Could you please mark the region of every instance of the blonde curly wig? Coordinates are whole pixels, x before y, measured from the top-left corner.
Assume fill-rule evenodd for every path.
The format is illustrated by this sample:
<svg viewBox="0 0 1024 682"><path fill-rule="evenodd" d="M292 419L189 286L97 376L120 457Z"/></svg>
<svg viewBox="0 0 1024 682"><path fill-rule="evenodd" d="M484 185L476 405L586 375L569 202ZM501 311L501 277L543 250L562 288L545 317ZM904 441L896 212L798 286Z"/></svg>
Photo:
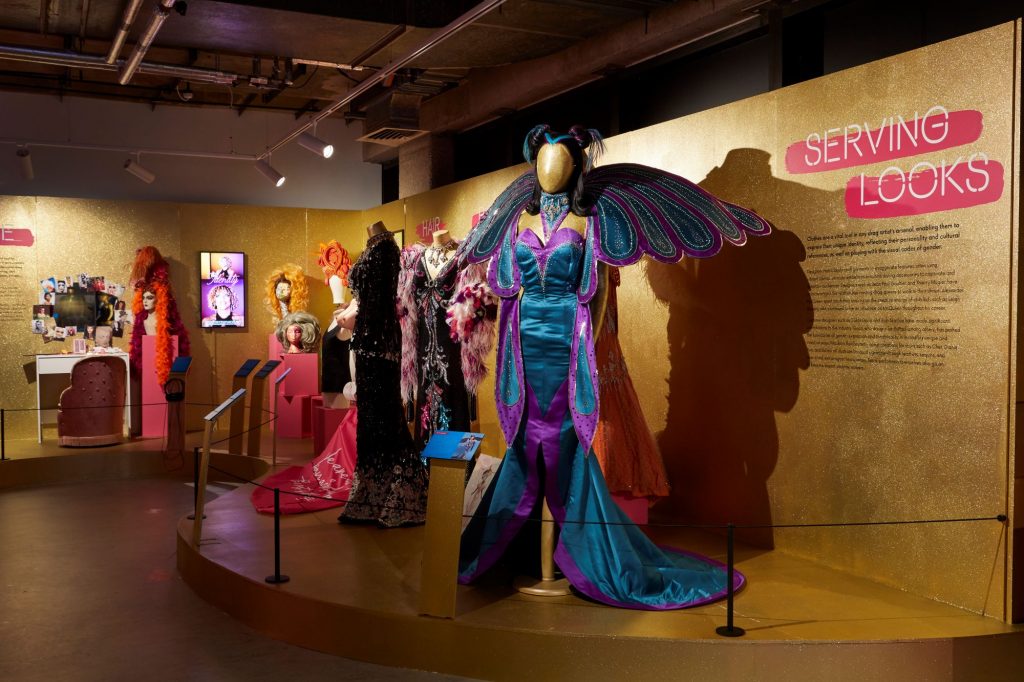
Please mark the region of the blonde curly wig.
<svg viewBox="0 0 1024 682"><path fill-rule="evenodd" d="M279 282L286 281L291 285L291 292L288 304L288 313L306 311L309 303L309 290L306 282L306 278L302 267L293 263L287 263L273 271L267 279L265 292L267 297L263 300L267 309L273 317L275 324L281 320L281 310L276 294L276 288Z"/></svg>

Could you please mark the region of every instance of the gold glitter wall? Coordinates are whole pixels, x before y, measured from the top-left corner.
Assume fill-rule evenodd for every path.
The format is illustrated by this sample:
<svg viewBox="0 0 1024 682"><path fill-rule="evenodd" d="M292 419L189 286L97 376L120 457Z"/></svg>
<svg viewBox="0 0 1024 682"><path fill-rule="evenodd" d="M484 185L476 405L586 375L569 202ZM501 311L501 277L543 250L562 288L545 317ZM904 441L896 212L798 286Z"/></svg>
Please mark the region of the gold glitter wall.
<svg viewBox="0 0 1024 682"><path fill-rule="evenodd" d="M667 266L648 261L622 270L619 337L646 417L659 442L673 487L672 496L652 508L652 520L753 525L845 523L991 517L1013 512L1011 448L1015 382L1016 268L1018 154L1013 124L1020 90L1014 86L1020 39L1013 23L607 140L608 152L600 163L633 162L651 165L691 178L721 197L756 210L775 224L775 234L738 248L726 246L717 257ZM743 540L762 550L780 549L998 618L1007 618L1011 566L1007 528L995 521L932 524L739 530ZM845 203L846 185L853 178L881 175L888 166L909 169L920 161L949 164L979 152L1002 165L1006 179L997 200L972 207L881 219L850 218ZM792 173L785 164L787 147L814 133L835 136L852 123L874 134L893 117L923 115L935 104L950 112L979 111L983 125L978 137L950 147L823 172ZM441 222L456 236L463 237L471 222L525 165L410 198L406 203L408 232L423 224L425 236ZM486 451L502 451L490 384L482 390L481 428L488 433Z"/></svg>
<svg viewBox="0 0 1024 682"><path fill-rule="evenodd" d="M749 524L812 524L986 517L1008 512L1014 528L1016 378L1017 238L1019 223L1019 25L1008 24L608 140L607 162L646 163L687 177L726 199L753 208L773 222L776 232L739 248L728 246L715 258L666 266L645 262L622 270L620 339L645 415L659 442L673 486L672 496L652 509L652 520ZM38 245L24 251L27 275L16 294L24 299L25 322L5 328L0 373L6 405L35 405L34 389L23 376L21 353L40 351L43 345L28 332L28 304L35 301L39 277L62 271L124 271L138 245L154 242L172 262L174 284L196 347L190 401L228 395L232 373L245 357L265 357L271 318L260 308L260 285L271 269L290 260L304 265L310 278L311 309L322 321L329 319L331 301L315 264L318 243L336 237L355 259L366 241L364 226L378 219L404 232L407 245L444 226L458 239L523 167L515 167L362 212L0 197L2 223L34 225ZM1013 538L1001 523L985 522L740 530L756 551L783 550L995 617L1009 618ZM1001 165L1005 174L999 198L977 206L885 219L849 218L844 196L848 181L925 161L937 164L980 152ZM936 104L950 112L979 111L983 125L976 138L949 148L821 172L793 173L786 169L786 148L814 134L836 136L853 125L875 131L896 115L908 120ZM244 249L249 259L250 329L212 334L196 330L198 250ZM488 435L483 451L499 454L504 450L493 405L493 378L481 390L480 428ZM32 421L14 428L22 438L35 435Z"/></svg>
<svg viewBox="0 0 1024 682"><path fill-rule="evenodd" d="M736 524L802 524L989 517L1012 511L1012 432L1015 408L1016 267L1019 208L1013 198L1020 169L1013 123L1020 92L1015 86L1020 34L1009 24L612 139L604 163L633 160L684 175L724 198L759 211L776 225L774 234L708 260L627 268L620 302L622 344L647 417L658 438L673 487L673 496L652 510L663 519ZM1011 573L1007 527L993 521L919 525L744 530L743 539L765 548L775 547L1003 619ZM951 148L824 172L801 174L787 172L786 150L812 133L858 125L876 130L886 116L923 114L934 105L982 114L983 126L978 139ZM849 218L843 193L850 179L880 175L890 165L908 170L920 161L952 163L979 152L1002 165L1007 176L999 199L973 207L882 219Z"/></svg>

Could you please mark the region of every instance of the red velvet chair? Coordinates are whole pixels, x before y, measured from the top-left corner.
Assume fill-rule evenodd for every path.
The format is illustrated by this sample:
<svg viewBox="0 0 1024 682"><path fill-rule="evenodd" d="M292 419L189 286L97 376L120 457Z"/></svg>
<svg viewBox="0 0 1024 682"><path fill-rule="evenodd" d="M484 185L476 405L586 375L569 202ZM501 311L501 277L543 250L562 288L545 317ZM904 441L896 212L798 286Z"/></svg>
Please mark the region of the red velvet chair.
<svg viewBox="0 0 1024 682"><path fill-rule="evenodd" d="M57 418L59 446L92 446L116 444L123 441L125 389L127 379L125 364L121 358L98 356L83 359L73 366L71 376L71 385L61 393Z"/></svg>

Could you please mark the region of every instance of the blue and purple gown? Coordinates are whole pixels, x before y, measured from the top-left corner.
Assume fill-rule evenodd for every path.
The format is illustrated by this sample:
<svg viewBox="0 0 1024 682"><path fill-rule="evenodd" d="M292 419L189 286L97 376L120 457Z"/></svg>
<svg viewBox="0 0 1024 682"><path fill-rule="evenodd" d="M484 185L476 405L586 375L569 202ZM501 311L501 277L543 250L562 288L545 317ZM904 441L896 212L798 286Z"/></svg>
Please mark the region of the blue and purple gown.
<svg viewBox="0 0 1024 682"><path fill-rule="evenodd" d="M596 292L594 242L562 224L568 212L568 203L557 196L542 205L541 220L548 238L545 244L536 233L513 225L502 236L501 248L491 259L488 282L501 299L496 391L499 418L510 446L489 489L463 534L460 559L460 582L469 583L495 565L536 510L540 494L545 496L560 533L553 558L575 590L597 601L619 607L656 610L690 607L719 599L726 593L726 569L721 563L699 555L657 546L612 501L597 460L589 447L597 423L598 395L589 302ZM737 571L734 583L739 588L745 579Z"/></svg>

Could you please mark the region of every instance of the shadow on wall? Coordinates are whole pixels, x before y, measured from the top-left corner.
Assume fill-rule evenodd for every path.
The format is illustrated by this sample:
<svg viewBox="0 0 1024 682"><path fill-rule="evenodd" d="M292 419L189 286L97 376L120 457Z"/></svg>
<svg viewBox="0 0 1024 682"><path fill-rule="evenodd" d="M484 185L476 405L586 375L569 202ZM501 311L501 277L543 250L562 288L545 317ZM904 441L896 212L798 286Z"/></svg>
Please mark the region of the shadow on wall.
<svg viewBox="0 0 1024 682"><path fill-rule="evenodd" d="M829 220L836 195L772 177L768 152L756 149L730 150L723 165L712 170L700 185L717 196L756 211L773 223L774 232L766 238L750 238L742 249L726 245L717 256L707 259L686 259L679 265L666 265L645 259L647 279L656 297L669 305L668 333L670 358L667 428L657 437L672 488L671 497L652 509L654 520L700 523L771 524L773 520L768 484L780 453L775 411L790 412L799 397L799 370L808 368L809 356L804 337L813 325L813 308L808 281L801 265L807 254L795 231L818 220ZM757 547L774 548L772 528L737 529L737 538Z"/></svg>

